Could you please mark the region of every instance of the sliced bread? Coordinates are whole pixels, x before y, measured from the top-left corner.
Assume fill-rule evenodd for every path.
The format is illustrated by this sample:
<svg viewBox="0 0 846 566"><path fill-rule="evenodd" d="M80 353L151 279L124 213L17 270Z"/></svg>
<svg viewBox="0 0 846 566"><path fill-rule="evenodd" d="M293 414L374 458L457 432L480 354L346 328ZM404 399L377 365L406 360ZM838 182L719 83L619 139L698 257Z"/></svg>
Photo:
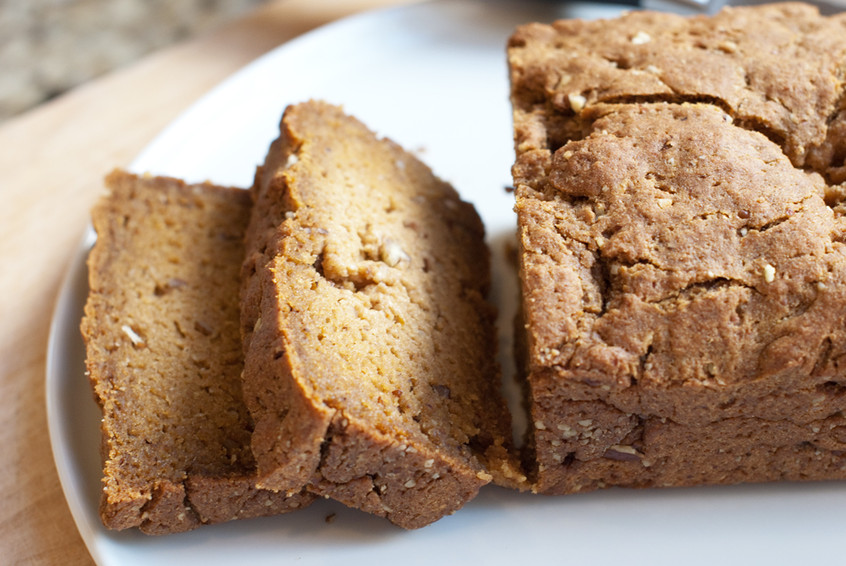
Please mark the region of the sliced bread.
<svg viewBox="0 0 846 566"><path fill-rule="evenodd" d="M458 509L494 477L505 484L522 479L510 453L510 419L500 388L495 351L494 311L484 298L489 286L489 257L481 221L473 208L424 164L391 141L381 139L339 108L318 101L289 107L282 118L281 131L256 177L243 278L242 331L245 341L244 395L256 423L252 444L262 487L295 492L303 488L389 519L404 528L418 528Z"/></svg>
<svg viewBox="0 0 846 566"><path fill-rule="evenodd" d="M255 485L255 465L250 449L252 422L242 398L240 376L243 366L239 327L239 270L244 255L243 238L251 204L247 191L206 185L189 185L172 178L140 177L116 170L106 180L110 192L91 213L98 238L89 258L90 292L81 329L86 342L88 373L103 414L102 435L104 470L101 518L110 529L137 527L151 535L189 530L203 524L284 512L302 507L313 498L307 494L287 494L258 489Z"/></svg>

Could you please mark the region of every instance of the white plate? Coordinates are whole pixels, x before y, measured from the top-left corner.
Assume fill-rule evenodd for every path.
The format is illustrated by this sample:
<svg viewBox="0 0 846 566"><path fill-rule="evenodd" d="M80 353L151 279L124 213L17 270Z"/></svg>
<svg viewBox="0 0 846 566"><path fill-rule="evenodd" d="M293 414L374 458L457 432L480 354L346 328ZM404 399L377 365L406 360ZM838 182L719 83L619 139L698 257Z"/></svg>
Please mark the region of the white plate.
<svg viewBox="0 0 846 566"><path fill-rule="evenodd" d="M118 533L105 531L97 515L100 487L98 412L83 371L84 349L77 331L87 290L84 260L94 236L89 232L58 300L48 353L47 396L50 435L63 488L78 527L95 561L102 566L146 564L306 564L512 564L530 560L534 563L651 564L810 564L842 561L841 538L846 527L846 485L840 483L639 491L614 490L559 498L532 496L490 487L458 513L421 530L406 533L381 520L324 500L291 515L222 524L168 537L147 537L134 531ZM161 134L136 160L132 169L247 187L272 138L285 105L313 97L339 104L379 132L412 149L477 206L485 221L495 257L495 298L502 306L501 348L508 355L515 289L513 278L503 264L503 250L513 231L512 196L505 192L513 156L504 45L515 24L531 20L616 15L621 8L607 5L504 2L464 0L433 2L365 14L330 25L291 42L251 64L206 96Z"/></svg>

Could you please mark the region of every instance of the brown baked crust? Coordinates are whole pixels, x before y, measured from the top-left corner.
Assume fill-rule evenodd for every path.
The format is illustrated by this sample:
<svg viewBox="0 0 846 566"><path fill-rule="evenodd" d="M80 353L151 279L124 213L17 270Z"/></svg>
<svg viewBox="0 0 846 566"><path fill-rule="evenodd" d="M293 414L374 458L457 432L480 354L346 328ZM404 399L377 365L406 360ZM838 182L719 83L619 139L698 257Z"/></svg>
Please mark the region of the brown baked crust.
<svg viewBox="0 0 846 566"><path fill-rule="evenodd" d="M335 107L318 101L288 107L282 119L280 136L273 144L252 188L256 204L248 233L248 257L244 267L242 323L246 355L244 396L256 422L252 443L263 487L282 490L307 489L386 518L405 528L421 527L459 508L495 475L502 482L521 479L510 453L510 419L499 391L492 309L483 298L489 286L489 262L482 224L474 210L422 163L389 140L379 139L363 125Z"/></svg>
<svg viewBox="0 0 846 566"><path fill-rule="evenodd" d="M844 130L846 126L846 103L842 88L846 47L846 13L822 18L815 7L800 3L784 3L753 7L726 8L713 17L691 17L636 10L613 20L560 20L550 25L532 24L520 27L508 42L517 150L556 149L571 139L578 139L591 121L580 113L596 104L655 102L705 102L729 112L736 125L763 133L781 147L796 167L809 166L830 176L834 183L846 182Z"/></svg>
<svg viewBox="0 0 846 566"><path fill-rule="evenodd" d="M100 511L104 524L111 529L138 527L147 534L162 534L190 530L202 524L286 512L306 505L313 496L299 493L289 496L255 488L255 464L249 446L252 423L242 397L239 377L244 364L240 343L238 298L240 266L244 256L243 237L251 206L247 191L217 187L209 184L189 185L172 178L140 177L116 170L105 179L110 192L91 212L98 238L88 259L90 291L81 328L86 344L88 373L103 415L104 488Z"/></svg>
<svg viewBox="0 0 846 566"><path fill-rule="evenodd" d="M531 25L516 32L510 47L517 155L514 170L521 251L526 373L529 384L533 427L528 454L537 492L565 493L613 485L638 487L846 477L846 438L841 432L846 376L838 360L846 351L846 259L841 178L846 140L842 135L846 39L844 17L822 18L809 6L791 4L725 10L713 19L636 12L608 22L558 22L553 26Z"/></svg>

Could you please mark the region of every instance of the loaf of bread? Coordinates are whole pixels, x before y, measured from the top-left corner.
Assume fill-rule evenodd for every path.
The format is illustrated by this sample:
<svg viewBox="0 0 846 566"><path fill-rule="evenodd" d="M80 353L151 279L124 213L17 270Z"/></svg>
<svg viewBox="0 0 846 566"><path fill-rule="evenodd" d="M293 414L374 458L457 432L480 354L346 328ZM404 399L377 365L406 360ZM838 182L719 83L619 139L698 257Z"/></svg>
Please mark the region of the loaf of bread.
<svg viewBox="0 0 846 566"><path fill-rule="evenodd" d="M846 15L826 18L802 3L726 9L713 18L634 12L611 21L565 21L520 27L510 40L509 53L517 158L513 169L519 227L524 343L523 359L532 423L529 445L530 478L538 492L561 494L612 486L641 487L846 478L846 341L846 87Z"/></svg>
<svg viewBox="0 0 846 566"><path fill-rule="evenodd" d="M404 528L418 528L458 509L494 477L504 483L520 481L520 473L510 453L510 419L500 391L492 309L484 299L489 285L489 260L482 223L471 205L460 200L456 192L417 159L387 139L379 139L360 122L327 103L309 102L287 108L282 120L280 137L273 143L253 185L254 206L247 237L248 256L243 271L242 333L245 339L244 397L257 425L251 439L262 487L284 491L302 488L383 517Z"/></svg>
<svg viewBox="0 0 846 566"><path fill-rule="evenodd" d="M252 422L242 398L240 376L243 366L239 325L239 274L244 255L243 237L252 204L247 191L208 185L187 185L173 178L138 177L116 170L106 180L110 194L102 199L91 214L98 239L89 257L90 292L81 329L86 343L88 373L102 412L102 448L104 460L104 485L100 512L104 524L111 529L139 528L150 535L186 531L202 524L290 511L306 505L313 497L308 494L265 491L255 487L255 464L250 449Z"/></svg>

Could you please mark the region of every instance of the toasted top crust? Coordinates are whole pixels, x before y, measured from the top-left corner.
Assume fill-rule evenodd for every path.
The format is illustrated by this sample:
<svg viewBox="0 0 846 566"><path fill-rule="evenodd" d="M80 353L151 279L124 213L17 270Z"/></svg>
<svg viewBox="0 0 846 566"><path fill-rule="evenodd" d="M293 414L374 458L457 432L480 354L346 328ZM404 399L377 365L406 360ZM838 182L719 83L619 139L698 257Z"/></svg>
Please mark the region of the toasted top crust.
<svg viewBox="0 0 846 566"><path fill-rule="evenodd" d="M795 166L810 166L827 175L835 183L846 181L846 101L843 94L846 63L846 14L825 18L812 6L796 3L725 9L715 16L684 17L668 13L632 12L613 20L561 20L551 25L531 24L519 28L508 43L515 117L515 135L518 151L545 148L555 150L568 140L580 138L588 125L580 114L597 103L672 102L708 102L729 113L737 125L761 132L780 146Z"/></svg>

